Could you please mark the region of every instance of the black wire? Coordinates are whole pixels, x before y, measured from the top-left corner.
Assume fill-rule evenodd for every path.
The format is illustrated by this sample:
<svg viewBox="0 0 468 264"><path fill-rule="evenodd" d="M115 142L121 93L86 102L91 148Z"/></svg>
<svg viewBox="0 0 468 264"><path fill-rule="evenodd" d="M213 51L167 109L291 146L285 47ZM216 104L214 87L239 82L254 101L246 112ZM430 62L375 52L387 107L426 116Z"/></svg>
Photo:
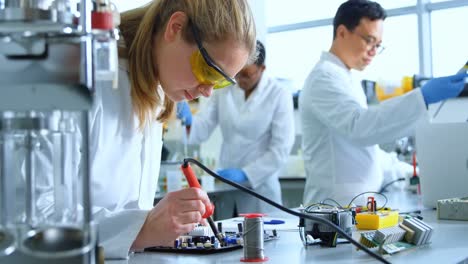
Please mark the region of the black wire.
<svg viewBox="0 0 468 264"><path fill-rule="evenodd" d="M373 252L355 240L339 227L332 222L324 218L317 217L312 215L303 214L292 210L281 205L241 185L234 182L228 180L220 176L203 165L203 164L196 160L191 158L185 158L183 162L184 166L190 162L195 164L212 176L217 179L221 181L245 192L275 207L285 212L298 217L307 219L327 225L336 230L336 232L360 249L361 249L371 256L383 263L390 263L381 256Z"/></svg>
<svg viewBox="0 0 468 264"><path fill-rule="evenodd" d="M379 192L367 191L368 192L363 192L353 197L351 201L349 203L347 207L349 208L354 200L360 196L364 194L370 194L368 193L378 194L384 197L385 198L385 202L384 205L379 208L375 209L378 210L380 210L384 208L388 201L388 198L383 194Z"/></svg>
<svg viewBox="0 0 468 264"><path fill-rule="evenodd" d="M319 241L315 242L307 243L307 246L324 245L326 245L325 243L321 241ZM348 244L352 242L348 241L344 240L345 241L338 241L337 240L336 245L344 244Z"/></svg>
<svg viewBox="0 0 468 264"><path fill-rule="evenodd" d="M322 202L318 202L320 203L316 203L308 205L305 208L305 210L309 210L309 209L322 206L327 207L336 208L336 206L331 204L329 204Z"/></svg>
<svg viewBox="0 0 468 264"><path fill-rule="evenodd" d="M335 200L331 198L326 198L320 202L323 203L328 200L334 202L337 206L338 204L339 208L343 209L343 208L340 203L339 203Z"/></svg>
<svg viewBox="0 0 468 264"><path fill-rule="evenodd" d="M391 181L382 187L379 192L382 193L384 192L387 187L395 183L400 181L404 181L406 179L404 178L398 178L398 179Z"/></svg>
<svg viewBox="0 0 468 264"><path fill-rule="evenodd" d="M421 214L421 210L415 210L411 211L405 212L400 212L400 214Z"/></svg>
<svg viewBox="0 0 468 264"><path fill-rule="evenodd" d="M301 240L306 247L307 244L307 240L306 236L304 239L303 229L304 228L299 226L299 233Z"/></svg>

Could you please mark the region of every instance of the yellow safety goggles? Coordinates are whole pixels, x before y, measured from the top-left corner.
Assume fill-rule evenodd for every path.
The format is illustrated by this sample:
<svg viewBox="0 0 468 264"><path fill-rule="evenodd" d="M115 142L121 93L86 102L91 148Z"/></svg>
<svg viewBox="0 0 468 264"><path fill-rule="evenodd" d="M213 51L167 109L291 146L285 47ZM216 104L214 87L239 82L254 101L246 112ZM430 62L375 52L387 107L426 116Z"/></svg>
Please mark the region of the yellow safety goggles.
<svg viewBox="0 0 468 264"><path fill-rule="evenodd" d="M208 54L206 50L202 45L200 37L197 29L195 25L191 22L192 33L199 49L191 55L190 60L192 71L197 80L202 84L207 84L214 85L213 89L218 89L226 87L231 85L236 84L236 81L228 75L218 66L214 62Z"/></svg>

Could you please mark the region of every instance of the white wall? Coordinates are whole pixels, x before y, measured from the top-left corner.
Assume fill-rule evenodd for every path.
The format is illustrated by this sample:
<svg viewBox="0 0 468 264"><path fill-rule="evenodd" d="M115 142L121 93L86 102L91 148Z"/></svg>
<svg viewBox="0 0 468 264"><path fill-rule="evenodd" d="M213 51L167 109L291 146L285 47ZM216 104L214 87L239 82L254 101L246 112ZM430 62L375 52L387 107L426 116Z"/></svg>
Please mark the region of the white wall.
<svg viewBox="0 0 468 264"><path fill-rule="evenodd" d="M257 39L264 43L266 42L267 28L266 24L265 9L265 0L248 0L255 20L257 32Z"/></svg>
<svg viewBox="0 0 468 264"><path fill-rule="evenodd" d="M143 5L152 1L153 0L134 0L130 1L126 0L118 0L116 1L112 1L116 6L118 11L121 12L122 12L139 7Z"/></svg>

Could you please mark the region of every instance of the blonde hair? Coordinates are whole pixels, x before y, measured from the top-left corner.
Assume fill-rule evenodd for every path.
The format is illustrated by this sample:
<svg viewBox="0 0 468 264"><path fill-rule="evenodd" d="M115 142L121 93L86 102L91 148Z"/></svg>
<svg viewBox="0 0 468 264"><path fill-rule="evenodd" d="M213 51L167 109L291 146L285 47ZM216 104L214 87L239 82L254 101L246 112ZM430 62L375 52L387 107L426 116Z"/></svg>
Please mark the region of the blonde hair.
<svg viewBox="0 0 468 264"><path fill-rule="evenodd" d="M255 56L255 41L256 35L254 22L251 11L246 0L153 0L149 5L122 13L120 30L126 45L119 47L119 56L128 59L132 104L140 122L140 129L151 118L158 105L161 105L162 99L156 90L158 82L153 61L153 44L154 36L163 30L172 14L178 11L184 12L199 31L203 41L211 43L231 39L244 45L251 55L249 61L253 60ZM162 121L167 120L174 108L174 102L165 95L163 111L157 116L157 120ZM183 29L184 38L190 43L195 43L189 25Z"/></svg>

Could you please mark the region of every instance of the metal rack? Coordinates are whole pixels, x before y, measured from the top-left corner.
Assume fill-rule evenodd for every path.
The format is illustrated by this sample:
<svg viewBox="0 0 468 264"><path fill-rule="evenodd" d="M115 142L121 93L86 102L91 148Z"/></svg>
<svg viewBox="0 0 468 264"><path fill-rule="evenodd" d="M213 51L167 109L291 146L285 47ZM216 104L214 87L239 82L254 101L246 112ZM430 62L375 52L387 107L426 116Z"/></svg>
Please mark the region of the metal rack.
<svg viewBox="0 0 468 264"><path fill-rule="evenodd" d="M88 111L92 108L94 90L112 87L116 82L117 39L118 35L114 25L105 27L93 27L91 19L93 12L111 12L100 7L111 3L98 1L94 3L88 0L0 0L0 213L0 263L98 263L96 223L92 220L90 196L90 175L88 151Z"/></svg>

